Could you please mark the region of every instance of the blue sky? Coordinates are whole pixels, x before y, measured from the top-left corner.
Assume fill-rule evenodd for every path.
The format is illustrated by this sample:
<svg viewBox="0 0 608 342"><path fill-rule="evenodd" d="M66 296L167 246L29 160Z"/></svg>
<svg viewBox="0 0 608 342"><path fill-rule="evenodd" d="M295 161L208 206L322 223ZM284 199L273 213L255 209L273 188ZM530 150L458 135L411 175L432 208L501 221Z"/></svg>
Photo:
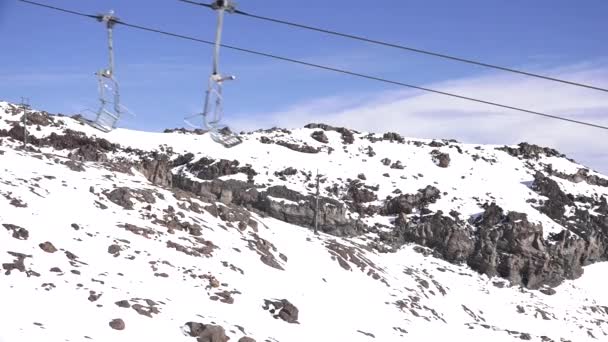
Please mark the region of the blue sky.
<svg viewBox="0 0 608 342"><path fill-rule="evenodd" d="M519 67L566 77L580 77L601 85L608 85L603 73L607 65L608 47L603 36L608 32L608 1L534 0L490 1L486 0L364 1L310 1L241 0L238 4L240 10L318 26L513 67ZM0 99L16 101L27 95L34 106L54 112L72 113L96 105L96 83L93 73L106 63L105 32L102 25L93 20L42 9L13 0L0 0L0 38L4 50L0 55ZM391 86L225 50L222 54L222 70L239 78L225 86L227 123L244 122L246 127L292 122L272 119L284 115L299 115L293 124L305 123L307 116L321 119L325 113L332 122L332 115L348 106L350 110L377 102L378 97L413 96ZM477 67L281 26L231 14L226 20L225 43L389 78L413 84L450 87L454 81L470 80L479 87L463 89L474 93L498 84L515 85L528 81L519 77L503 80L503 74ZM122 86L124 103L138 116L124 120L123 127L151 130L183 126L182 117L200 110L211 61L211 47L118 26L115 33L117 76ZM113 9L124 21L208 39L213 39L215 15L211 10L170 0L141 1L93 0L39 0L45 3L94 14ZM606 120L603 110L608 104L595 96L608 96L588 90L583 94L565 85L555 89L558 98L591 93L593 105L583 108L596 121ZM478 142L513 143L516 138L534 140L534 136L510 135L501 140L492 139L495 134L479 131L464 134L456 128L450 135ZM595 157L582 157L601 170L608 170L608 157L598 150ZM398 127L408 124L397 120L387 125L413 136L439 133ZM546 92L553 84L536 83L533 91ZM374 124L374 116L357 120L358 128L365 129L366 120ZM294 111L293 107L311 108L311 102L316 112ZM519 114L507 113L523 123L530 119ZM543 108L544 103L509 103ZM319 98L331 103L330 107L318 106ZM607 134L600 131L583 131L583 135ZM565 143L558 140L547 142L561 148ZM571 107L554 108L558 112L579 109ZM537 125L555 126L542 119ZM407 118L408 110L404 107L400 118ZM519 96L507 99L518 102ZM493 100L502 100L499 93Z"/></svg>

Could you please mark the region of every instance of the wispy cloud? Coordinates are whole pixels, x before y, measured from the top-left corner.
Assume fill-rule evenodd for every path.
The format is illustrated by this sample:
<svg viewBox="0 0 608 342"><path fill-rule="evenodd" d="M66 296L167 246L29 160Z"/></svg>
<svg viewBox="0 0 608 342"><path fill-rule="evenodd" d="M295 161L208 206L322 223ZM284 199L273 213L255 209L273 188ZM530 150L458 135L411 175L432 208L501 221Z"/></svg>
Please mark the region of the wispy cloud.
<svg viewBox="0 0 608 342"><path fill-rule="evenodd" d="M288 127L299 127L309 122L324 122L372 132L397 131L407 136L434 138L455 138L461 141L475 143L511 144L525 141L553 147L608 174L608 132L592 128L530 115L505 109L438 95L409 90L398 90L373 94L348 94L317 99L282 109L270 114L248 114L249 119L235 119L231 124L240 129L252 129L275 126ZM608 95L600 92L541 80L502 74L492 74L484 76L453 80L427 85L432 88L547 113L608 125ZM591 63L582 63L538 72L574 81L608 87L608 66Z"/></svg>

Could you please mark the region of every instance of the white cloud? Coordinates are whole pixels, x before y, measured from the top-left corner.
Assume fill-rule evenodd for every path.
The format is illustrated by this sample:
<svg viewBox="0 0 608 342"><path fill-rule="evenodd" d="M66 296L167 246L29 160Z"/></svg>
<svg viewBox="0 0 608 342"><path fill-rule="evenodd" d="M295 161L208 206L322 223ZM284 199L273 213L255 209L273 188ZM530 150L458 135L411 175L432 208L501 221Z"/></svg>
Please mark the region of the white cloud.
<svg viewBox="0 0 608 342"><path fill-rule="evenodd" d="M351 94L315 99L268 114L248 114L249 119L231 120L230 124L236 128L245 130L276 126L285 127L299 127L310 122L320 122L373 132L396 131L406 136L425 138L454 138L464 142L477 143L512 144L525 141L555 148L599 171L608 173L608 131L545 118L510 110L424 92L407 89L373 94ZM430 88L513 106L608 126L608 93L522 76L501 73L447 81L426 86ZM537 72L568 80L608 88L608 67L591 63L582 63L549 70L542 70Z"/></svg>

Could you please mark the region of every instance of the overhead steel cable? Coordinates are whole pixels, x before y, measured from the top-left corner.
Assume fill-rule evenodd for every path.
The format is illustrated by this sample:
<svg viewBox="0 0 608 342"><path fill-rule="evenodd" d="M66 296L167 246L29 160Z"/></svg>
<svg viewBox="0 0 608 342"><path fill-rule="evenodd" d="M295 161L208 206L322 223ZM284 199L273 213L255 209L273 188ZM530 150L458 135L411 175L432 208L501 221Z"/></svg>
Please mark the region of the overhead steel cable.
<svg viewBox="0 0 608 342"><path fill-rule="evenodd" d="M25 0L19 0L19 1L30 4L50 9L62 12L81 16L95 19L99 19L102 17L99 15L91 15L84 13L65 9L49 5L31 1Z"/></svg>
<svg viewBox="0 0 608 342"><path fill-rule="evenodd" d="M295 59L238 47L225 44L221 44L222 47L228 49L279 60L339 73L390 84L442 95L497 107L526 113L567 122L608 130L607 126L568 118L512 106L447 92L414 85L346 70L303 61ZM128 23L121 20L116 20L115 23L124 26L150 32L211 45L215 45L215 42L153 28ZM99 16L85 14L49 6L26 0L18 0L27 3L61 11L62 12L98 19Z"/></svg>
<svg viewBox="0 0 608 342"><path fill-rule="evenodd" d="M236 9L233 13L253 18L285 25L319 32L327 34L356 40L383 46L436 57L465 63L484 67L518 74L550 81L591 89L608 93L608 89L592 85L566 80L539 74L478 61L417 48L378 40L361 36L339 32L327 29L320 28L279 19L267 17L246 12ZM188 0L178 0L178 1L205 7L213 9L212 5Z"/></svg>

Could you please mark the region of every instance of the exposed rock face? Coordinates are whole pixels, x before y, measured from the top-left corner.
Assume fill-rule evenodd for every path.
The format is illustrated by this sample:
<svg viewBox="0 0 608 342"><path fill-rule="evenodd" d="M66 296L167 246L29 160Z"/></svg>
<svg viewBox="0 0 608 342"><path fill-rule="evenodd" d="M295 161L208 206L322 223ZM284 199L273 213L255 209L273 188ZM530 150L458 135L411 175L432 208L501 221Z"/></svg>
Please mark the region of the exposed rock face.
<svg viewBox="0 0 608 342"><path fill-rule="evenodd" d="M411 214L414 209L421 209L427 206L428 204L433 203L440 198L440 190L430 185L425 188L420 190L415 194L406 194L387 200L385 204L384 211L385 215L394 215L402 213Z"/></svg>
<svg viewBox="0 0 608 342"><path fill-rule="evenodd" d="M484 213L472 223L475 229L471 229L466 223L444 216L440 211L433 215L409 220L403 216L397 217L395 233L380 235L383 240L399 245L404 242L414 242L434 249L438 256L455 263L465 262L476 271L491 276L498 276L508 279L514 284L520 284L529 288L536 289L544 285L556 286L566 279L574 279L583 274L582 266L597 261L607 259L608 240L602 231L608 231L607 220L595 224L603 224L602 229L598 231L587 231L582 239L566 230L550 238L551 241L544 240L541 226L529 222L525 214L514 212L504 213L503 209L494 204L486 205Z"/></svg>
<svg viewBox="0 0 608 342"><path fill-rule="evenodd" d="M257 173L249 165L242 167L239 166L240 163L236 160L232 161L222 159L216 160L204 157L199 160L188 165L188 170L202 180L213 180L226 175L233 175L239 173L245 173L250 178L254 177Z"/></svg>
<svg viewBox="0 0 608 342"><path fill-rule="evenodd" d="M544 170L551 176L553 176L568 180L575 183L585 182L591 185L595 185L604 187L608 187L608 179L603 178L596 175L589 175L589 170L581 168L574 174L566 174L552 169L551 164Z"/></svg>
<svg viewBox="0 0 608 342"><path fill-rule="evenodd" d="M169 160L169 156L166 154L153 153L150 157L142 158L143 159L135 168L142 173L149 181L156 185L166 187L172 187L172 178L171 169L173 165ZM188 158L187 154L184 158Z"/></svg>
<svg viewBox="0 0 608 342"><path fill-rule="evenodd" d="M218 179L204 183L193 181L186 176L178 173L173 176L173 186L196 194L213 201L219 200L226 204L233 204L241 207L255 209L280 220L298 225L311 227L314 223L315 211L315 201L313 196L306 196L282 186L273 186L263 192L259 192L256 187L251 184L234 180L223 181ZM319 197L319 228L325 232L342 236L353 236L361 232L360 227L346 217L347 207L343 204L330 198Z"/></svg>
<svg viewBox="0 0 608 342"><path fill-rule="evenodd" d="M289 189L283 186L275 186L267 189L267 191L259 194L257 202L252 203L253 207L266 213L271 216L289 223L305 226L311 226L314 224L315 210L315 204L314 197L310 196L304 196L297 192ZM350 236L357 234L357 227L346 216L347 209L342 203L329 198L319 197L319 209L318 222L320 229L326 232L343 236L345 235ZM281 203L280 199L288 200Z"/></svg>
<svg viewBox="0 0 608 342"><path fill-rule="evenodd" d="M542 212L551 218L557 221L563 221L565 210L565 206L573 205L573 199L565 194L560 188L558 184L553 180L545 176L538 171L535 175L535 179L533 185L533 189L538 193L549 198L539 209Z"/></svg>
<svg viewBox="0 0 608 342"><path fill-rule="evenodd" d="M439 256L450 262L457 263L465 262L474 250L474 242L470 235L470 230L462 223L458 223L449 217L443 216L443 212L438 212L433 215L427 216L423 216L419 219L415 220L409 220L402 214L397 218L396 223L395 231L391 233L382 233L381 238L397 247L405 243L409 243L413 242L433 249L437 252Z"/></svg>

